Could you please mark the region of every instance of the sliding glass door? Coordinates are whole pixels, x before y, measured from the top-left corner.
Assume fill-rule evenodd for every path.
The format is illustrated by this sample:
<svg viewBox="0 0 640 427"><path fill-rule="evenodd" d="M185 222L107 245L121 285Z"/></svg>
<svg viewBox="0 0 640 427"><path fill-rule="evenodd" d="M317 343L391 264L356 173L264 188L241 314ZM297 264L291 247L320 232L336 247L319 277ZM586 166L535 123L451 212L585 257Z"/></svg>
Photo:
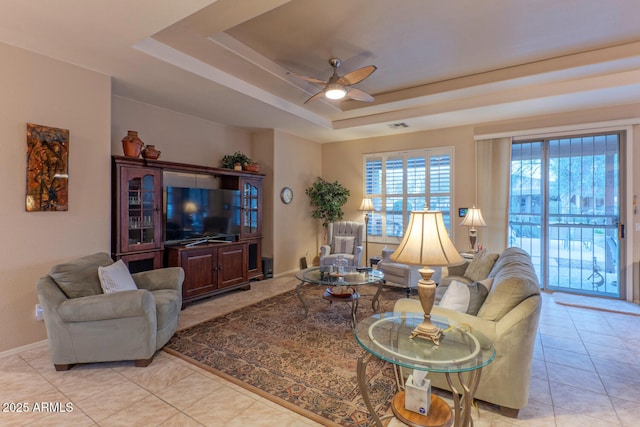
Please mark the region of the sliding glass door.
<svg viewBox="0 0 640 427"><path fill-rule="evenodd" d="M509 220L510 245L522 247L531 254L539 278L543 287L547 289L620 298L620 243L619 239L620 205L620 146L622 135L618 133L514 142L512 149L511 176L511 194Z"/></svg>

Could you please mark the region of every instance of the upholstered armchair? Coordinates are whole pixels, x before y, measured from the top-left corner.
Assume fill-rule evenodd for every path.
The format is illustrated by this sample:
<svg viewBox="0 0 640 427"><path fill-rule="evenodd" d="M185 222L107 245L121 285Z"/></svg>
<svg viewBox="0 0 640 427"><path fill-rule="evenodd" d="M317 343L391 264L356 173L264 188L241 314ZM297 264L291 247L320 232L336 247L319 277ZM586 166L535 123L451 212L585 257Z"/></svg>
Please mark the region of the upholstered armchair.
<svg viewBox="0 0 640 427"><path fill-rule="evenodd" d="M392 261L390 257L396 251L393 249L382 249L382 258L377 265L377 269L383 272L385 285L404 288L409 298L412 289L416 289L418 282L421 277L419 271L423 266L408 265ZM432 279L437 283L440 281L441 269L436 266Z"/></svg>
<svg viewBox="0 0 640 427"><path fill-rule="evenodd" d="M176 267L142 272L129 275L125 266L125 272L129 280L133 279L130 290L104 292L98 272L100 268L115 265L107 253L98 253L55 266L37 282L38 297L43 309L51 358L56 370L67 370L77 363L83 363L134 360L137 367L145 367L151 362L156 351L166 344L176 331L182 300L181 291L184 275L182 268Z"/></svg>
<svg viewBox="0 0 640 427"><path fill-rule="evenodd" d="M342 256L347 261L349 266L362 266L362 259L364 223L348 221L341 221L328 224L327 237L327 244L320 247L320 266L332 265L333 261Z"/></svg>

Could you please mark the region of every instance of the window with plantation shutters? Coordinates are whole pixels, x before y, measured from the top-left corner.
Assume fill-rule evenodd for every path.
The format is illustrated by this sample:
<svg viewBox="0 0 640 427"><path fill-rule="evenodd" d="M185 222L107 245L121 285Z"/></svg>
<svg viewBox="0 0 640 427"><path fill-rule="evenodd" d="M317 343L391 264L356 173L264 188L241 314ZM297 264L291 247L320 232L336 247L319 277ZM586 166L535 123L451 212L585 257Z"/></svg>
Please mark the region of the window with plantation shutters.
<svg viewBox="0 0 640 427"><path fill-rule="evenodd" d="M453 196L453 148L439 148L400 152L378 153L364 155L364 194L372 199L375 210L371 215L368 226L369 238L373 241L395 243L399 242L408 223L411 211L429 209L442 211L445 223L450 230L450 213Z"/></svg>

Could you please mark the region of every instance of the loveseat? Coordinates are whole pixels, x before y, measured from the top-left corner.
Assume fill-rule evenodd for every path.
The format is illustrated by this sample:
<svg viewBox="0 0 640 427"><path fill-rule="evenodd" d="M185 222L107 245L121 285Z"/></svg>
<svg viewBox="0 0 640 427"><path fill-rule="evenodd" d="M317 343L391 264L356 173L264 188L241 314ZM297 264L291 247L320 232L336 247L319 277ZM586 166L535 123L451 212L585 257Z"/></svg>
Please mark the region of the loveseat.
<svg viewBox="0 0 640 427"><path fill-rule="evenodd" d="M117 267L107 253L95 253L54 267L37 282L38 297L43 309L51 358L56 370L68 370L73 364L129 360L134 360L137 367L144 367L150 363L156 351L166 344L176 331L182 301L181 292L184 275L182 268L174 267L142 272L130 275L124 266L124 273L133 281L131 290L117 291L107 289L110 293L104 293L99 274L99 268Z"/></svg>
<svg viewBox="0 0 640 427"><path fill-rule="evenodd" d="M483 369L475 398L498 405L504 415L515 417L520 409L527 405L535 338L541 309L541 300L539 283L529 255L523 249L510 247L498 255L481 252L471 261L448 269L449 275L442 278L437 291L437 303L441 304L452 296L452 289L461 287L460 283L471 288L489 287L484 300L473 308L474 291L468 292L468 306L466 310L458 305L457 311L438 305L433 306L432 315L445 317L453 323L465 324L487 336L493 342L496 352L495 360ZM396 311L423 312L419 301L414 298L401 300L396 306ZM443 373L428 373L434 387L451 390ZM457 379L452 376L456 387L461 389ZM470 314L465 311L478 309L476 314Z"/></svg>

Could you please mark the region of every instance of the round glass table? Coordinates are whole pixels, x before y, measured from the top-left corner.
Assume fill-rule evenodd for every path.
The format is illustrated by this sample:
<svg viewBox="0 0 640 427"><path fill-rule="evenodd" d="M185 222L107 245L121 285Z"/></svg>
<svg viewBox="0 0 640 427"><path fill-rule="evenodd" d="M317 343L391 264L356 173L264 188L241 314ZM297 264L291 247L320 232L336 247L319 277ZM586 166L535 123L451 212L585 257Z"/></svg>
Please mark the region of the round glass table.
<svg viewBox="0 0 640 427"><path fill-rule="evenodd" d="M471 405L480 377L481 369L495 359L495 349L490 340L478 331L471 331L469 327L464 325L451 325L448 319L437 316L431 316L431 321L445 331L438 346L429 340L418 337L410 339L411 331L424 319L423 313L409 313L389 312L371 316L358 323L354 330L355 337L360 346L366 351L358 360L357 372L358 384L364 401L378 426L382 426L381 420L375 412L369 398L366 377L366 365L374 357L387 361L399 367L423 371L444 373L452 392L454 404L453 422L456 427L472 425L471 414ZM446 418L447 413L433 414L431 409L442 408L441 404L434 406L433 401L441 398L433 395L431 408L427 416L404 410L404 392L400 391L393 400L392 407L395 417L410 425L431 425L431 418ZM457 390L451 379L451 374L457 374L463 390ZM451 418L450 408L446 407Z"/></svg>
<svg viewBox="0 0 640 427"><path fill-rule="evenodd" d="M332 266L320 266L302 270L296 273L296 278L301 281L296 288L296 293L304 309L304 316L307 317L308 313L308 308L302 297L300 290L302 286L306 284L328 286L322 297L330 302L343 302L350 303L351 307L351 326L355 327L358 304L360 297L358 290L358 286L365 285L378 285L378 288L372 300L372 309L375 311L379 309L379 303L378 298L381 292L384 277L383 273L375 269L356 267L344 267L344 274L338 274L334 272ZM340 289L340 293L335 292Z"/></svg>

